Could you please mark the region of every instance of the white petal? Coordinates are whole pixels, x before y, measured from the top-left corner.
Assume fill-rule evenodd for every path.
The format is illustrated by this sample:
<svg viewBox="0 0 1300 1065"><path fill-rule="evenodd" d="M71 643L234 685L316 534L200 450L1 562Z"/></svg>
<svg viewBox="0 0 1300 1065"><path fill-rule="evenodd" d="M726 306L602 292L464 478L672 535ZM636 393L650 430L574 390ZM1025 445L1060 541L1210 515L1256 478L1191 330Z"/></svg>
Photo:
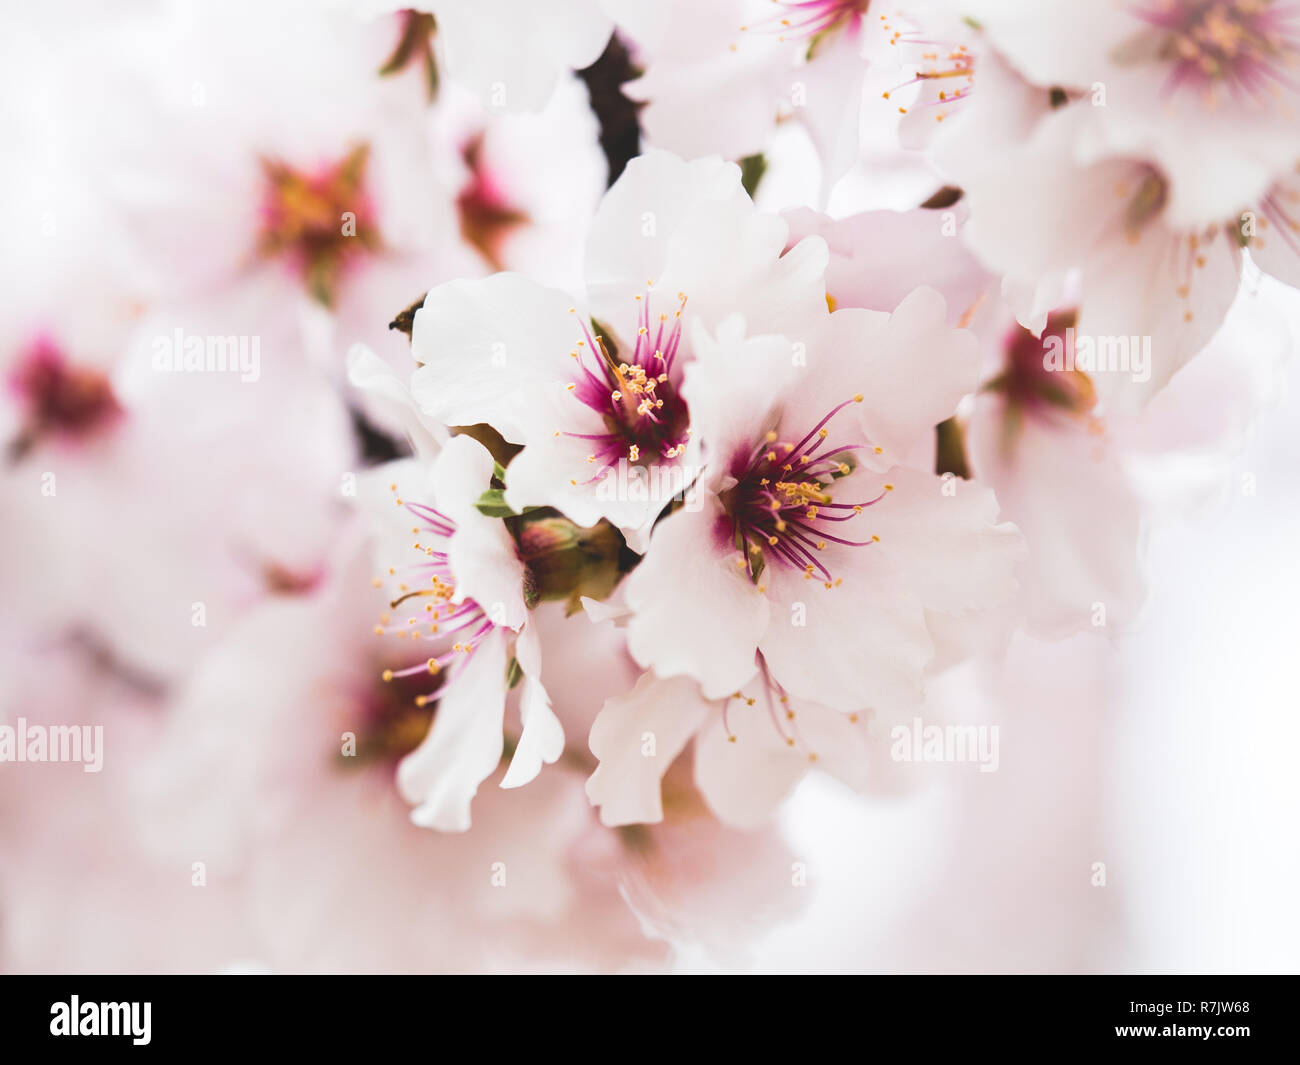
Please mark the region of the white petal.
<svg viewBox="0 0 1300 1065"><path fill-rule="evenodd" d="M438 510L457 520L472 508L483 492L489 488L494 469L494 461L485 447L470 436L458 435L448 439L442 451L433 462L430 474L430 482L433 488Z"/></svg>
<svg viewBox="0 0 1300 1065"><path fill-rule="evenodd" d="M855 408L869 440L883 449L882 459L900 461L921 439L932 434L935 426L953 413L961 397L975 390L979 369L979 344L969 331L947 327L945 299L931 288L918 288L905 298L881 328L879 319L865 311L844 308L831 316L830 350L840 354L857 353L858 359L843 358L843 381L865 397ZM869 461L874 453L867 451L861 456Z"/></svg>
<svg viewBox="0 0 1300 1065"><path fill-rule="evenodd" d="M445 831L466 831L470 826L470 804L479 786L498 766L502 754L505 698L506 645L504 633L496 632L487 637L454 671L440 697L431 729L424 741L399 764L397 776L398 788L406 799L416 805L410 816L417 825Z"/></svg>
<svg viewBox="0 0 1300 1065"><path fill-rule="evenodd" d="M783 212L794 240L814 234L826 239L831 256L826 274L826 290L837 307L892 311L915 289L924 284L940 291L948 304L948 322L954 326L991 286L993 280L961 243L953 226L966 213L955 207L951 210L871 211L836 220L806 209ZM891 249L888 255L878 254L882 246Z"/></svg>
<svg viewBox="0 0 1300 1065"><path fill-rule="evenodd" d="M828 589L823 582L777 564L768 565L763 574L772 603L771 622L759 646L772 676L792 697L807 699L847 713L867 708L911 706L920 698L925 668L934 652L921 605L874 546L843 548L838 554L824 553L833 575L844 583Z"/></svg>
<svg viewBox="0 0 1300 1065"><path fill-rule="evenodd" d="M436 40L450 77L474 90L491 109L511 111L537 111L545 106L560 76L569 70L585 68L598 58L610 36L612 25L597 0L426 0L439 25Z"/></svg>
<svg viewBox="0 0 1300 1065"><path fill-rule="evenodd" d="M886 474L893 487L880 502L871 507L865 519L880 542L865 550L879 551L906 582L908 588L927 608L956 613L991 607L1010 598L1017 588L1013 572L1025 554L1023 538L1013 524L998 523L999 505L991 489L981 484L897 467Z"/></svg>
<svg viewBox="0 0 1300 1065"><path fill-rule="evenodd" d="M516 640L515 652L524 677L520 706L522 731L508 770L500 784L504 788L519 787L533 780L540 771L542 764L553 764L563 752L565 743L563 727L551 708L551 701L542 683L542 661L541 648L536 632L528 625Z"/></svg>
<svg viewBox="0 0 1300 1065"><path fill-rule="evenodd" d="M1086 424L1056 424L1040 417L1024 417L1014 437L1007 437L1007 410L1000 396L983 395L969 421L968 440L972 467L980 483L995 490L1005 518L1015 522L1027 540L1028 555L1018 575L1022 588L1023 608L1033 629L1056 639L1089 625L1095 603L1105 603L1109 624L1121 625L1134 616L1146 593L1139 555L1140 507L1135 487L1114 447L1091 433Z"/></svg>
<svg viewBox="0 0 1300 1065"><path fill-rule="evenodd" d="M349 351L347 362L349 383L368 394L374 403L390 413L390 418L402 427L417 455L427 458L434 456L448 435L443 425L424 416L412 396L407 380L397 374L390 365L364 345L357 344Z"/></svg>
<svg viewBox="0 0 1300 1065"><path fill-rule="evenodd" d="M703 441L709 466L703 477L712 488L724 477L738 454L743 451L747 462L751 448L763 437L781 403L807 375L797 361L794 343L780 336L744 337L739 327L744 326L738 316L723 323L716 339L697 321L691 335L696 358L685 370L682 393L689 404L694 435Z"/></svg>
<svg viewBox="0 0 1300 1065"><path fill-rule="evenodd" d="M660 679L647 670L628 694L608 699L593 725L588 741L600 765L586 783L587 793L593 804L601 807L601 822L611 826L662 821L661 779L707 714L707 703L701 698L697 686L687 678Z"/></svg>
<svg viewBox="0 0 1300 1065"><path fill-rule="evenodd" d="M433 464L431 478L437 507L455 521L456 529L446 549L456 586L453 602L473 599L495 624L517 629L523 625L528 614L524 594L525 566L518 556L515 543L501 520L482 514L472 505L489 486L493 470L493 460L489 452L473 438L461 435L451 438Z"/></svg>
<svg viewBox="0 0 1300 1065"><path fill-rule="evenodd" d="M431 290L415 318L411 350L421 366L413 373L411 391L426 414L449 426L489 422L509 440L528 443L522 434L522 418L537 389L549 383L571 380L573 361L569 354L583 335L575 314L568 313L574 302L561 291L541 286L517 274L502 273L480 280L450 282Z"/></svg>
<svg viewBox="0 0 1300 1065"><path fill-rule="evenodd" d="M733 693L756 674L755 649L767 625L768 601L731 561L738 555L725 532L725 519L715 499L707 498L699 511L680 510L657 525L642 563L626 578L628 602L634 613L627 626L629 652L643 666L653 668L661 677L690 676L698 680L706 697L717 698Z"/></svg>
<svg viewBox="0 0 1300 1065"><path fill-rule="evenodd" d="M616 329L624 316L632 314L632 297L645 291L646 283L658 280L665 267L668 245L673 235L685 222L722 204L749 204L738 167L715 157L687 162L664 151L650 151L632 160L604 198L591 226L586 255L586 275L593 313Z"/></svg>
<svg viewBox="0 0 1300 1065"><path fill-rule="evenodd" d="M719 820L733 828L751 829L761 827L809 769L808 755L789 748L765 709L757 703L751 706L738 699L729 702L725 728L721 712L715 712L697 739L694 769L696 785Z"/></svg>
<svg viewBox="0 0 1300 1065"><path fill-rule="evenodd" d="M747 201L743 204L716 205L705 211L697 211L670 238L661 284L664 291L687 295L686 313L713 330L731 314L742 314L749 334L784 334L793 341L806 340L810 332L828 316L824 276L829 253L821 237L808 237L787 251L789 226L778 216L756 212Z"/></svg>
<svg viewBox="0 0 1300 1065"><path fill-rule="evenodd" d="M868 63L862 52L861 27L852 26L836 34L819 48L813 60L800 69L797 75L804 85L806 101L796 112L809 129L822 161L822 204L826 202L833 187L857 160L859 145L859 122Z"/></svg>

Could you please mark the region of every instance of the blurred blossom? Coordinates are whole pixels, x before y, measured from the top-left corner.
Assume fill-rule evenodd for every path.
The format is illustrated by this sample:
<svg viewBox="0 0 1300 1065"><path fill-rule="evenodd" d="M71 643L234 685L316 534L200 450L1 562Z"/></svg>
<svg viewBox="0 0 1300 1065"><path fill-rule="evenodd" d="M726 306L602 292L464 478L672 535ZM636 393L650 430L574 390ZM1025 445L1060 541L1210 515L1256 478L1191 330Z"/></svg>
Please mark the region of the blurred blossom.
<svg viewBox="0 0 1300 1065"><path fill-rule="evenodd" d="M10 11L0 43L0 194L8 207L0 322L0 962L4 972L1287 972L1296 962L1293 724L1296 343L1300 342L1297 11L1282 0L1148 0L1106 5L1014 0L423 0L130 0L113 6L64 0Z"/></svg>

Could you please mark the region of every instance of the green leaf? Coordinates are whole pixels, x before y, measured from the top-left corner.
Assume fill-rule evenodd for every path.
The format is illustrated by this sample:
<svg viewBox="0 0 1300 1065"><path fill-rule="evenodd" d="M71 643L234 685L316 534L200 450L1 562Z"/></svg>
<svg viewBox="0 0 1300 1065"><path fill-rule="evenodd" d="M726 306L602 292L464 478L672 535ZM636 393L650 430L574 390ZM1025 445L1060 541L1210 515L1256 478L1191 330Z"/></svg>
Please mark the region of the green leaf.
<svg viewBox="0 0 1300 1065"><path fill-rule="evenodd" d="M503 518L516 516L516 512L506 504L504 496L504 489L489 489L484 491L474 505L480 512L489 517L499 517Z"/></svg>

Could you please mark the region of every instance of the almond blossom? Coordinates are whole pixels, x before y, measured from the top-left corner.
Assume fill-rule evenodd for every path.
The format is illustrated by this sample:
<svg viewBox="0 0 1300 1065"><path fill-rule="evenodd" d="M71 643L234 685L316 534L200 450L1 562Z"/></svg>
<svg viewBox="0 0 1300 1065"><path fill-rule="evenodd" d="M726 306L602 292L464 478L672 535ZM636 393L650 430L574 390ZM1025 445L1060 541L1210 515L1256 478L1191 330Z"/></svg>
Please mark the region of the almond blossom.
<svg viewBox="0 0 1300 1065"><path fill-rule="evenodd" d="M417 663L384 671L385 681L422 677L428 687L413 698L418 708L436 699L440 711L424 742L404 760L397 775L401 792L416 805L411 817L418 825L462 832L470 826L470 803L481 782L497 767L503 748L503 718L511 671L521 673L524 728L502 786L516 787L534 778L544 762L554 762L563 748L564 736L541 681L540 653L533 633L526 629L525 568L504 525L480 513L474 506L491 481L493 460L484 447L466 436L450 439L425 473L405 466L393 470L392 491L407 483L394 500L413 516L418 563L389 567L391 603L374 631L423 646Z"/></svg>
<svg viewBox="0 0 1300 1065"><path fill-rule="evenodd" d="M735 159L766 150L778 121L795 118L806 126L822 157L822 199L858 158L859 122L870 55L880 58L889 51L890 34L864 0L817 0L770 2L763 0L726 0L700 12L699 5L679 2L657 5L624 4L617 12L621 25L650 60L644 74L628 86L628 95L648 103L641 119L652 144L691 157L718 152ZM691 34L683 35L677 28L689 19Z"/></svg>
<svg viewBox="0 0 1300 1065"><path fill-rule="evenodd" d="M588 66L600 56L614 27L607 10L616 0L419 0L411 6L399 0L342 0L362 18L402 13L424 13L432 18L420 23L421 43L442 72L477 95L484 104L500 112L541 111L565 73Z"/></svg>
<svg viewBox="0 0 1300 1065"><path fill-rule="evenodd" d="M891 713L918 701L935 647L929 623L932 615L968 615L1006 600L1016 589L1012 570L1023 549L1014 526L998 523L998 504L986 488L953 485L909 463L973 382L978 351L973 336L946 326L944 300L923 288L912 293L891 314L852 309L833 312L796 349L784 337L746 337L736 319L725 323L716 338L696 335L697 358L684 383L710 457L700 484L703 506L675 511L656 526L645 557L626 580L628 650L647 670L627 705L611 700L593 729L592 744L603 763L590 787L616 818L654 816L654 798L619 807L620 777L602 781L605 758L626 758L632 714L671 736L668 750L678 749L710 719L708 704L735 699L744 707L765 706L764 743L719 705L709 734L738 745L744 757L723 757L701 739L696 776L712 805L738 824L764 817L810 762L825 758L856 780L867 760L852 755L854 727L873 709ZM846 384L862 391L843 397Z"/></svg>
<svg viewBox="0 0 1300 1065"><path fill-rule="evenodd" d="M691 323L715 324L738 313L756 330L798 332L827 311L820 276L825 249L815 240L786 252L786 226L777 218L757 212L741 187L739 168L715 159L690 162L657 151L634 160L602 201L587 244L587 300L580 301L511 273L432 289L415 318L412 347L418 365L410 387L426 416L447 425L486 423L524 450L511 462L504 498L516 510L535 505L553 506L584 527L607 517L638 548L658 512L693 482L700 455L682 389L683 374L693 357ZM651 485L639 494L617 487L618 476Z"/></svg>
<svg viewBox="0 0 1300 1065"><path fill-rule="evenodd" d="M1264 200L1277 181L1288 179L1296 163L1296 137L1300 129L1300 86L1294 71L1300 52L1300 18L1284 0L1137 0L1131 3L1082 6L1062 0L1023 4L1008 0L977 0L962 7L999 51L1029 80L1046 88L1056 86L1082 95L1088 117L1080 134L1080 162L1086 164L1105 156L1140 157L1169 180L1168 211L1173 227L1183 229L1210 225Z"/></svg>

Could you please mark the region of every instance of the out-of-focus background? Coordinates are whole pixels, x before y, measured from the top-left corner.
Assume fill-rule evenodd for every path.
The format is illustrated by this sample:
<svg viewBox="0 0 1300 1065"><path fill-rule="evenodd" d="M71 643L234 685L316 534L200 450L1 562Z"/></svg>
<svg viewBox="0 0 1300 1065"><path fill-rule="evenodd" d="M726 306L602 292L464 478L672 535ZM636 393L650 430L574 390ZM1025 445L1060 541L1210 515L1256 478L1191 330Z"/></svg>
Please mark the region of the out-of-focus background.
<svg viewBox="0 0 1300 1065"><path fill-rule="evenodd" d="M1019 634L1003 656L956 667L937 682L928 716L999 724L1000 766L903 764L875 794L856 796L824 777L808 776L768 832L727 832L691 808L681 820L640 834L600 827L585 798L582 765L561 766L518 793L484 785L470 835L446 838L412 826L391 778L404 727L378 690L371 563L353 515L370 470L405 453L399 425L347 382L346 353L363 342L396 369L410 369L406 339L388 323L436 283L511 268L570 291L581 284L583 240L615 158L592 104L607 66L563 78L542 112L499 115L445 76L431 99L427 27L410 11L361 19L343 5L58 2L7 12L0 52L5 150L0 199L8 208L0 301L0 532L0 722L103 726L104 767L0 764L0 968L6 971L469 970L1290 971L1300 958L1300 787L1295 604L1300 601L1300 372L1294 359L1261 387L1258 416L1231 451L1144 469L1153 504L1143 521L1150 594L1136 621L1049 643ZM770 211L815 205L820 177L805 139L782 132L755 199ZM619 649L599 649L600 671L573 649L567 696L581 719L629 678ZM238 371L172 372L188 338L217 335L247 356ZM892 202L890 183L855 176L832 205L842 214ZM336 765L337 736L360 719L376 742L356 769ZM1173 482L1197 485L1191 509L1157 504ZM1277 290L1292 340L1300 339L1300 302Z"/></svg>
<svg viewBox="0 0 1300 1065"><path fill-rule="evenodd" d="M756 953L759 968L795 971L1080 971L1161 973L1294 972L1300 952L1300 917L1290 902L1300 871L1295 825L1300 814L1300 697L1296 695L1295 612L1300 566L1294 547L1300 528L1300 368L1292 360L1246 448L1209 476L1216 491L1191 515L1153 523L1149 553L1150 595L1143 613L1124 635L1082 635L1058 644L1018 641L1001 672L964 671L944 680L952 700L988 699L1002 730L1001 768L983 776L972 766L908 766L932 778L928 787L900 799L864 801L815 778L806 781L786 810L785 823L819 890L803 916L766 936ZM1097 863L1104 864L1104 887L1097 883Z"/></svg>

